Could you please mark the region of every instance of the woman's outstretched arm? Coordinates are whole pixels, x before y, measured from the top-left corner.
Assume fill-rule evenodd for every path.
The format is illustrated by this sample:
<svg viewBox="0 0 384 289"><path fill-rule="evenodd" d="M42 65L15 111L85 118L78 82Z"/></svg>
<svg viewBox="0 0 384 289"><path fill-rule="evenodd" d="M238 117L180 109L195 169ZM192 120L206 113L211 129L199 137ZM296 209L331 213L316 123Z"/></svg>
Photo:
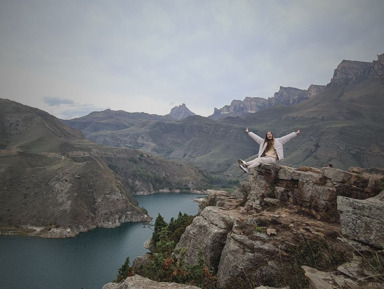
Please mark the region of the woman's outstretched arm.
<svg viewBox="0 0 384 289"><path fill-rule="evenodd" d="M282 144L284 144L290 140L295 137L300 133L300 129L299 129L295 132L293 132L287 135L280 138L279 139Z"/></svg>
<svg viewBox="0 0 384 289"><path fill-rule="evenodd" d="M261 144L264 140L264 139L252 132L247 128L246 127L245 131L253 140L259 144Z"/></svg>

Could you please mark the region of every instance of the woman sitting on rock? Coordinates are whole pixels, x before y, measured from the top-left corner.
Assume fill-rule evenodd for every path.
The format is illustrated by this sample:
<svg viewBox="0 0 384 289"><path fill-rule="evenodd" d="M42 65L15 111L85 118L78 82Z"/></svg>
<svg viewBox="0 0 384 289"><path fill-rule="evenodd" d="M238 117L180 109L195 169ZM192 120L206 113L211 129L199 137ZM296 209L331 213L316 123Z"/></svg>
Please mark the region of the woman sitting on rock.
<svg viewBox="0 0 384 289"><path fill-rule="evenodd" d="M240 168L247 173L249 168L253 168L258 166L262 163L267 164L275 164L277 160L281 160L284 159L283 146L284 144L296 136L300 133L299 129L295 132L293 132L285 136L278 138L274 138L270 131L266 132L265 139L264 139L252 132L246 127L246 133L256 142L260 145L259 150L258 157L246 163L244 160L238 160Z"/></svg>

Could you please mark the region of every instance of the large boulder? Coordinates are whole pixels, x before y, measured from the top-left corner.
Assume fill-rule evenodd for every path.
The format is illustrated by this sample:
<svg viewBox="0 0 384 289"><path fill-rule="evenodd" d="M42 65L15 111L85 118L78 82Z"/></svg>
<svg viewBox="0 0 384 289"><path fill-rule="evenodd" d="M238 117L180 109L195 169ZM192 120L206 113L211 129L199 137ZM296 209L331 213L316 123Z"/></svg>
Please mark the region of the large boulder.
<svg viewBox="0 0 384 289"><path fill-rule="evenodd" d="M384 190L380 194L374 197L363 200L358 200L346 197L339 196L337 199L337 203L340 217L341 230L342 234L350 238L370 245L382 249L384 248L384 221L383 217L384 197Z"/></svg>
<svg viewBox="0 0 384 289"><path fill-rule="evenodd" d="M238 283L240 279L247 280L258 280L263 274L270 273L276 269L269 262L279 254L279 249L267 242L268 235L259 233L256 237L254 233L251 238L243 234L230 233L229 235L222 253L217 275L218 279L218 288L225 288L227 284Z"/></svg>
<svg viewBox="0 0 384 289"><path fill-rule="evenodd" d="M206 207L199 216L195 217L192 223L187 227L175 249L176 255L179 255L182 250L185 251L185 262L188 264L193 264L197 262L199 257L198 251L201 251L205 259L206 265L211 269L216 271L220 260L222 250L225 244L228 232L232 229L234 219L221 211L218 207Z"/></svg>

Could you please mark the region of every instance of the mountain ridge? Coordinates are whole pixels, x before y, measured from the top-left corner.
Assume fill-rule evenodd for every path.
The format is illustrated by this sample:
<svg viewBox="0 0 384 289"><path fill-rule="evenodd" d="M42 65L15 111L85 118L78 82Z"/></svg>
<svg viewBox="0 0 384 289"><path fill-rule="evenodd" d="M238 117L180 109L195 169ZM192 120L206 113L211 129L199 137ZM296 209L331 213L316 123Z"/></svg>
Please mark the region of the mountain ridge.
<svg viewBox="0 0 384 289"><path fill-rule="evenodd" d="M217 119L192 116L177 122L170 120L152 121L136 119L136 126L127 126L122 129L107 133L100 130L82 129L83 133L93 141L103 144L133 148L157 154L165 158L192 163L209 172L234 178L240 177L236 163L238 158L247 158L257 153L256 146L244 133L245 126L262 135L269 129L278 137L300 128L302 132L299 137L286 145L287 154L282 163L289 165L305 165L319 167L332 163L343 169L353 166L370 167L384 164L384 156L379 152L384 150L384 133L379 124L384 122L382 113L383 108L384 87L379 76L383 69L378 60L371 63L348 61L344 61L335 69L334 76L327 86L310 86L308 90L300 90L292 88L283 88L280 93L275 94L276 101L280 98L280 102L272 107L259 110L255 113L241 113ZM88 115L75 121L69 119L68 124L78 128L80 122L93 122ZM305 101L294 101L300 98L295 92L305 94ZM369 145L365 145L361 139L362 134L367 134L366 141ZM288 94L287 102L294 105L284 105L284 100ZM97 120L97 122L109 122L106 118ZM113 111L109 117L113 119Z"/></svg>

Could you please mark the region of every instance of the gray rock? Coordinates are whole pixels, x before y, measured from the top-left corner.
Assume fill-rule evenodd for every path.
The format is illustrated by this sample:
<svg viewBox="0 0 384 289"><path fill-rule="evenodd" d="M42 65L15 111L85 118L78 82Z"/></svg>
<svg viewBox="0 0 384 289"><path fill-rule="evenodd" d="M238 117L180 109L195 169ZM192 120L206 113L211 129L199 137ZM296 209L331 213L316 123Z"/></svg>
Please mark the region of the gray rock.
<svg viewBox="0 0 384 289"><path fill-rule="evenodd" d="M251 240L247 235L233 234L229 234L228 238L222 253L217 275L218 288L225 288L225 285L240 277L246 277L246 279L252 280L257 279L263 273L270 272L274 270L267 261L275 258L271 256L277 256L279 252L277 248L269 244L264 240Z"/></svg>
<svg viewBox="0 0 384 289"><path fill-rule="evenodd" d="M337 289L341 288L360 289L360 285L356 282L348 278L344 277L340 275L337 275L332 272L325 272L306 266L301 266L305 272L305 276L308 278L311 289Z"/></svg>
<svg viewBox="0 0 384 289"><path fill-rule="evenodd" d="M150 262L151 254L147 253L146 254L139 256L134 259L132 263L132 267L137 268L141 266L145 266L146 265Z"/></svg>
<svg viewBox="0 0 384 289"><path fill-rule="evenodd" d="M254 288L257 289L289 289L289 287L280 287L280 288L265 286L261 286Z"/></svg>
<svg viewBox="0 0 384 289"><path fill-rule="evenodd" d="M181 250L185 250L185 262L188 264L195 264L198 260L200 251L202 252L207 266L211 269L217 269L219 262L222 250L226 241L227 235L233 226L234 220L225 214L221 213L219 208L215 207L206 207L203 211L200 216L195 217L192 223L186 229L175 249L176 256L180 256Z"/></svg>
<svg viewBox="0 0 384 289"><path fill-rule="evenodd" d="M129 277L120 283L113 283L111 282L104 285L101 289L199 289L199 287L189 285L173 283L163 282L157 282L143 277L139 275L133 275L135 276Z"/></svg>
<svg viewBox="0 0 384 289"><path fill-rule="evenodd" d="M350 238L370 245L382 249L384 248L384 221L382 213L384 205L383 198L384 200L384 191L377 196L364 200L358 200L346 197L338 196L337 201L338 210L340 215L341 230L342 234Z"/></svg>

